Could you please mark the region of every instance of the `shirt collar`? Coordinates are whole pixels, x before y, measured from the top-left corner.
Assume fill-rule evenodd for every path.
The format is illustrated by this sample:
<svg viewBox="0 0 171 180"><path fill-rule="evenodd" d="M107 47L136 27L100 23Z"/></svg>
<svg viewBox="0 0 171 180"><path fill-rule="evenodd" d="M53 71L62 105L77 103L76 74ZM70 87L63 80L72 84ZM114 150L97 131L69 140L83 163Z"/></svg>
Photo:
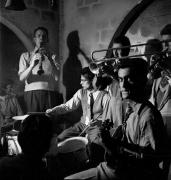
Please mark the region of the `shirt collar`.
<svg viewBox="0 0 171 180"><path fill-rule="evenodd" d="M129 99L125 99L124 101L123 99L123 103L129 104L129 107L130 105L134 112L135 111L136 111L138 107L138 110L140 106L138 105L142 104Z"/></svg>

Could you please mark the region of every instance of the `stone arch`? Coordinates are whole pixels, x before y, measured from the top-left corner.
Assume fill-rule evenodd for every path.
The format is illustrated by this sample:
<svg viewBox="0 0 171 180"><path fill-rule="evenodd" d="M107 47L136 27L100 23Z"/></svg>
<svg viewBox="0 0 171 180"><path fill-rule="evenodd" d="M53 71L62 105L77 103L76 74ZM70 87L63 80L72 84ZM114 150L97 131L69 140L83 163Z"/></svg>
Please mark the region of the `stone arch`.
<svg viewBox="0 0 171 180"><path fill-rule="evenodd" d="M21 30L16 26L8 20L1 16L0 17L0 23L1 23L7 27L16 35L19 40L20 38L20 40L28 51L29 51L33 48L33 44L31 39L26 36L27 35L23 33L22 30Z"/></svg>
<svg viewBox="0 0 171 180"><path fill-rule="evenodd" d="M127 31L130 27L140 15L150 4L156 0L142 0L136 4L128 13L118 27L114 33L112 38L108 46L108 49L112 48L114 39L119 36L121 35L125 35ZM111 51L107 51L106 53L106 57L110 57L111 55Z"/></svg>

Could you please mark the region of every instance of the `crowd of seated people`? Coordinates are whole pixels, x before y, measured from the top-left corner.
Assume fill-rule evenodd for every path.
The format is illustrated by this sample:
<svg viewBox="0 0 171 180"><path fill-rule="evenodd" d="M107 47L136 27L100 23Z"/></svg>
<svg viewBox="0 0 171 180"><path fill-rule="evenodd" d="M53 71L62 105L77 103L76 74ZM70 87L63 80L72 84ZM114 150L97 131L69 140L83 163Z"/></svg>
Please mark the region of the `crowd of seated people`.
<svg viewBox="0 0 171 180"><path fill-rule="evenodd" d="M52 180L57 179L90 179L94 180L98 179L125 180L167 180L170 161L169 157L169 123L167 118L170 113L170 106L171 90L170 92L171 77L168 72L171 69L169 52L171 48L171 42L167 41L171 39L171 25L167 24L161 31L162 45L160 40L154 38L147 41L146 52L149 52L157 56L147 57L147 60L140 58L130 58L118 59L129 54L130 49L121 49L113 51L113 56L117 57L117 66L113 66L113 77L107 72L100 74L94 74L89 67L82 68L80 83L82 88L77 91L70 100L57 106L48 109L43 113L34 113L27 116L21 123L18 135L18 143L20 144L22 152L14 156L0 157L0 178L5 180L10 179L21 179L25 180L30 179ZM55 133L52 126L54 119L58 121L59 115L68 113L75 110L80 107L82 108L82 116L79 122L74 123L68 128L59 133ZM125 36L121 36L114 40L114 48L125 46L124 43L130 45L129 39ZM82 150L84 150L84 154L87 158L83 158ZM160 66L154 66L161 61ZM161 52L161 55L157 52Z"/></svg>
<svg viewBox="0 0 171 180"><path fill-rule="evenodd" d="M13 90L12 84L7 83L9 82L3 82L5 83L1 83L0 96L0 111L1 119L0 117L1 126L7 125L11 122L13 121L12 118L14 116L18 116L23 114L23 112L20 104L16 96L16 95Z"/></svg>
<svg viewBox="0 0 171 180"><path fill-rule="evenodd" d="M20 126L20 121L16 121L12 118L15 116L18 116L23 115L23 111L17 97L15 92L14 91L13 84L7 80L1 83L0 94L0 141L1 139L0 147L1 151L0 152L0 156L2 156L8 154L8 150L12 152L9 154L13 154L12 149L15 145L14 144L13 145L14 141L12 141L17 138L16 136L13 132L12 137L14 139L11 141L7 142L7 137L8 139L7 132L9 136L9 132L13 130L13 129L18 130ZM8 143L10 147L9 149L8 147ZM11 143L9 142L12 142L12 144Z"/></svg>

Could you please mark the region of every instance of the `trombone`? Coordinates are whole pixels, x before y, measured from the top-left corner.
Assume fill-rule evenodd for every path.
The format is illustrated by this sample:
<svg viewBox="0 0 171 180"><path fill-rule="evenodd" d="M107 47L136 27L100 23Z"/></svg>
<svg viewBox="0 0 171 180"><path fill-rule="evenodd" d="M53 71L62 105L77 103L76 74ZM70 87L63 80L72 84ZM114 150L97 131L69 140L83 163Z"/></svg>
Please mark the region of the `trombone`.
<svg viewBox="0 0 171 180"><path fill-rule="evenodd" d="M91 55L92 59L93 62L96 63L101 63L105 61L106 62L115 61L116 59L120 59L133 58L145 56L150 56L155 54L158 55L164 55L169 56L165 54L169 53L167 48L166 50L165 50L161 52L151 53L137 54L128 56L118 57L117 56L113 57L108 57L98 58L100 59L95 58L95 54L97 53L104 52L108 52L116 50L116 51L128 48L130 48L130 49L135 47L144 46L149 46L147 45L151 46L154 45L154 47L156 43L140 43L142 44L137 44L129 46L125 46L118 48L113 48L105 49L97 50L93 51ZM171 40L168 40L164 41L160 41L160 43L166 43L171 42Z"/></svg>
<svg viewBox="0 0 171 180"><path fill-rule="evenodd" d="M118 65L119 67L120 62L122 59L133 58L142 57L153 56L154 59L156 59L155 66L153 65L149 67L149 71L153 71L154 72L159 66L159 61L160 63L164 61L170 56L171 56L171 52L168 51L168 48L160 52L150 53L136 54L127 56L117 57L118 56L112 57L105 57L98 59L94 57L94 55L95 53L112 51L117 50L115 51L126 48L130 48L140 46L145 46L150 45L150 46L154 45L155 47L155 43L143 43L141 44L133 45L129 46L125 46L118 48L112 48L106 49L96 50L92 52L92 63L90 63L89 68L91 72L95 74L104 73L103 71L104 67L109 67L110 71L112 67L114 72L117 71ZM169 41L160 41L160 43L162 43L171 42L171 40L167 40ZM161 67L161 64L160 65Z"/></svg>

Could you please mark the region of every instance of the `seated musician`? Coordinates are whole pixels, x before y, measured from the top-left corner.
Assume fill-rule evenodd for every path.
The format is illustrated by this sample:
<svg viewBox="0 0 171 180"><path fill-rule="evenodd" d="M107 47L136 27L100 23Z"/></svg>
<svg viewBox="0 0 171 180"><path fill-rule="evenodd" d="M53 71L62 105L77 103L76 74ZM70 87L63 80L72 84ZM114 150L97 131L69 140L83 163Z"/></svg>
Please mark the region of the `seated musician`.
<svg viewBox="0 0 171 180"><path fill-rule="evenodd" d="M163 52L166 52L166 57L161 56L158 60L157 66L156 67L158 68L153 68L155 73L160 71L160 75L155 79L154 79L152 87L150 100L157 108L160 112L163 118L165 126L167 130L168 136L168 142L167 147L169 152L171 152L171 143L170 145L171 135L170 133L171 131L171 86L171 24L168 24L164 26L160 32L163 48ZM169 171L170 162L171 160L169 157L166 162L166 160L165 159L166 168L164 169L168 169L168 170L165 171Z"/></svg>
<svg viewBox="0 0 171 180"><path fill-rule="evenodd" d="M118 71L118 77L121 94L121 98L112 98L109 104L107 118L113 121L113 133L109 133L108 127L104 123L100 130L102 141L106 150L106 161L101 163L96 167L67 177L64 179L96 179L103 180L107 179L116 180L161 180L159 164L161 160L161 154L165 146L165 131L163 121L160 113L147 99L144 95L145 86L147 79L147 63L143 59L137 58L132 59L125 59L120 65Z"/></svg>
<svg viewBox="0 0 171 180"><path fill-rule="evenodd" d="M151 96L150 101L156 106L163 116L164 116L171 113L170 108L171 110L171 58L170 54L171 50L171 42L167 42L168 41L171 41L171 24L167 24L160 32L162 40L166 42L163 42L163 51L169 52L168 53L168 58L164 59L161 58L160 61L159 68L157 68L156 67L155 72L162 67L160 77L159 77L155 79L153 84ZM170 73L167 73L168 72Z"/></svg>
<svg viewBox="0 0 171 180"><path fill-rule="evenodd" d="M118 86L117 75L117 67L120 62L119 58L125 57L129 55L130 49L130 41L128 37L123 35L123 36L116 37L113 41L113 47L112 45L113 50L108 52L112 54L110 54L108 55L112 58L115 58L115 61L113 61L114 63L112 64L114 68L112 75L113 77L113 81L109 87L109 91L111 94L111 96L118 97L116 96L120 96L119 85ZM126 47L128 48L123 48Z"/></svg>
<svg viewBox="0 0 171 180"><path fill-rule="evenodd" d="M145 55L149 68L149 72L147 76L148 78L146 91L147 93L147 97L148 95L150 99L150 97L153 83L153 81L156 79L161 76L161 69L159 68L158 67L155 71L154 68L155 64L156 64L160 57L161 56L157 53L161 53L162 51L162 44L160 40L155 38L150 38L152 39L148 39L146 43L148 44L145 47L144 54L146 54L146 57Z"/></svg>
<svg viewBox="0 0 171 180"><path fill-rule="evenodd" d="M90 157L93 157L92 164L94 163L96 164L103 160L103 156L102 156L98 154L104 153L104 149L100 147L96 147L96 144L98 144L98 137L97 130L100 123L101 125L102 115L104 110L107 104L110 97L109 97L108 93L104 90L107 86L113 80L109 77L103 77L99 76L99 77L95 76L90 70L89 67L86 67L82 69L81 76L81 81L82 89L79 89L70 100L65 103L55 107L51 109L46 110L47 115L58 114L65 114L69 112L73 111L81 106L82 108L83 113L80 121L75 124L62 132L62 133L57 136L58 142L62 141L68 138L78 136L82 133L87 126L87 125L91 124L91 127L88 128L86 132L88 135L88 139L91 144L92 144L93 148L90 148L90 156L92 152L91 149L94 151L95 148L99 149ZM89 96L92 95L91 97Z"/></svg>

